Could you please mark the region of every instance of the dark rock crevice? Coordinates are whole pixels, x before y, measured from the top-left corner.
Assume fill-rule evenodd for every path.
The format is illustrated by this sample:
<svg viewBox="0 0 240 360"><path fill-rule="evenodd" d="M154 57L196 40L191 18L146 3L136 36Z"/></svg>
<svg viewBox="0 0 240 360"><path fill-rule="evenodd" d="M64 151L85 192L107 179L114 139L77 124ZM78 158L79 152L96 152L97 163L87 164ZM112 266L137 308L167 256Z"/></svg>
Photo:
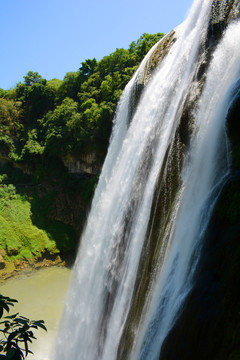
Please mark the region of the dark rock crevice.
<svg viewBox="0 0 240 360"><path fill-rule="evenodd" d="M240 358L240 264L240 243L239 239L240 229L240 154L239 150L240 138L239 124L240 104L240 94L236 86L232 104L228 112L227 128L232 150L232 177L225 186L218 200L205 236L193 287L175 324L163 344L160 356L160 360L173 360L177 359L186 360L236 360Z"/></svg>

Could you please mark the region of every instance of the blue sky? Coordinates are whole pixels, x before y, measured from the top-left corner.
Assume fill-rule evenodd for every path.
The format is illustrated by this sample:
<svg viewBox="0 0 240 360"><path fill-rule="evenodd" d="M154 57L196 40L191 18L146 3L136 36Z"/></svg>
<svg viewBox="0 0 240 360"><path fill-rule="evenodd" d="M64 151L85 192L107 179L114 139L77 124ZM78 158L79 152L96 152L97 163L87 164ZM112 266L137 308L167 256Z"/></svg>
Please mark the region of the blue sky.
<svg viewBox="0 0 240 360"><path fill-rule="evenodd" d="M104 56L108 55L118 48L127 48L132 41L137 40L144 32L153 34L159 32L167 33L185 19L193 0L84 0L1 0L0 27L1 50L0 63L0 88L7 89L15 86L17 82L23 81L23 77L29 70L36 71L46 79L58 78L62 79L67 72L77 71L83 61L89 58L95 58L99 60Z"/></svg>

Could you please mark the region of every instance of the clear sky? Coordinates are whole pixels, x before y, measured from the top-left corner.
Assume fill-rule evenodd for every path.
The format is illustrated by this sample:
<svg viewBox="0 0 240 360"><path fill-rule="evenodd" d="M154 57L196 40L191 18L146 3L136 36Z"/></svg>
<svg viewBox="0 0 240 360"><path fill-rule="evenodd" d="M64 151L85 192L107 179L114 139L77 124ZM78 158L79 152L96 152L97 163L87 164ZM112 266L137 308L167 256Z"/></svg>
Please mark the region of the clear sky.
<svg viewBox="0 0 240 360"><path fill-rule="evenodd" d="M15 86L17 82L23 81L23 77L29 70L36 71L46 79L58 78L62 79L67 72L78 70L84 60L94 58L98 60L120 48L127 49L130 43L136 40L144 33L149 33L153 34L159 32L167 33L182 22L186 16L194 0L54 0L0 0L1 7L0 16L0 41L1 45L0 66L0 88L7 89Z"/></svg>

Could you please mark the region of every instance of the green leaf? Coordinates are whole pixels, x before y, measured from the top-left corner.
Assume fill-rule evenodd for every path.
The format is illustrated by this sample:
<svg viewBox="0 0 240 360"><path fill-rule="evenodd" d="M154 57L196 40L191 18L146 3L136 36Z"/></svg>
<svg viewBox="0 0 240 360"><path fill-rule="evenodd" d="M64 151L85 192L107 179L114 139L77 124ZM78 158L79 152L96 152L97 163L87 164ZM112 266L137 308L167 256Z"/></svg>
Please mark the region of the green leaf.
<svg viewBox="0 0 240 360"><path fill-rule="evenodd" d="M32 331L30 331L28 332L29 336L30 337L34 338L34 335Z"/></svg>
<svg viewBox="0 0 240 360"><path fill-rule="evenodd" d="M7 319L13 319L17 316L18 316L19 313L15 313L17 314L6 316L4 317Z"/></svg>
<svg viewBox="0 0 240 360"><path fill-rule="evenodd" d="M34 325L31 325L31 328L38 329L38 326Z"/></svg>
<svg viewBox="0 0 240 360"><path fill-rule="evenodd" d="M29 351L28 350L28 337L25 333L24 335L24 339L25 351L27 357Z"/></svg>
<svg viewBox="0 0 240 360"><path fill-rule="evenodd" d="M11 323L8 321L3 322L5 323L5 327L4 332L8 331L11 326Z"/></svg>
<svg viewBox="0 0 240 360"><path fill-rule="evenodd" d="M8 307L7 303L1 301L0 303L0 307L4 309L8 312L9 312L9 305Z"/></svg>
<svg viewBox="0 0 240 360"><path fill-rule="evenodd" d="M12 332L10 335L9 334L7 341L9 345L11 341L12 340L17 336L19 332L17 331Z"/></svg>
<svg viewBox="0 0 240 360"><path fill-rule="evenodd" d="M21 318L22 317L17 317L15 320L16 323L19 323L24 325L28 325L29 319L26 320Z"/></svg>
<svg viewBox="0 0 240 360"><path fill-rule="evenodd" d="M45 330L46 332L47 330L47 329L45 325L44 326L44 321L42 320L38 320L40 321L34 321L33 324L36 325L36 326L41 328ZM32 327L34 327L33 325Z"/></svg>
<svg viewBox="0 0 240 360"><path fill-rule="evenodd" d="M19 316L19 318L29 321L29 319L23 316Z"/></svg>
<svg viewBox="0 0 240 360"><path fill-rule="evenodd" d="M38 321L34 320L33 323L35 324L44 323L44 320L36 320Z"/></svg>

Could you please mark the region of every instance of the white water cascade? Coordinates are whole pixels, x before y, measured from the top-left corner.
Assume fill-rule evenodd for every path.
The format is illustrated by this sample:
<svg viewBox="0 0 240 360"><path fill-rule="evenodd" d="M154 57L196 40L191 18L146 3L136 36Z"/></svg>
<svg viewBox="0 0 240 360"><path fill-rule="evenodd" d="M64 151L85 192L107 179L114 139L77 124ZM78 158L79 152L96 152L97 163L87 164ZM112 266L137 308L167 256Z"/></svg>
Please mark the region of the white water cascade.
<svg viewBox="0 0 240 360"><path fill-rule="evenodd" d="M133 117L129 125L129 110L132 89L137 78L144 72L144 68L153 50L144 60L134 77L125 89L117 111L113 133L107 156L94 198L74 268L73 275L66 302L64 314L57 342L55 358L59 360L113 360L119 358L119 348L131 306L135 283L148 226L156 184L160 173L164 171L165 158L174 139L186 99L190 90L198 68L198 55L207 33L212 2L208 0L195 0L188 17L184 23L176 29L177 40L157 69L145 89ZM238 48L240 41L240 23L234 22L228 28L221 42L215 51L207 73L205 85L193 117L192 132L189 149L186 153L181 173L181 185L178 190L162 243L161 263L156 271L156 277L147 294L138 327L134 331L134 338L127 358L131 359L152 360L159 359L161 344L171 328L185 298L190 289L201 246L201 240L218 195L229 174L229 154L228 143L225 132L225 116L230 103L231 87L240 75L240 66Z"/></svg>

